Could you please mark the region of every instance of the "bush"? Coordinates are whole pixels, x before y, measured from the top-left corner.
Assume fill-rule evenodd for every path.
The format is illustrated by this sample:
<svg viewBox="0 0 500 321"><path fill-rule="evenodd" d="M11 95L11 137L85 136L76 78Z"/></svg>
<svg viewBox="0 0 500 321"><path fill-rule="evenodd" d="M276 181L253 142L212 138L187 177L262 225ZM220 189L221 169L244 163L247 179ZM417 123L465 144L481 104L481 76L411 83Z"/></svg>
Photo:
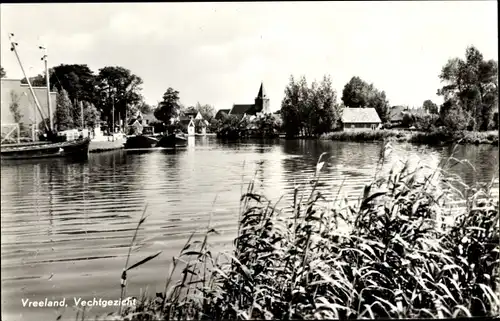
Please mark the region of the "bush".
<svg viewBox="0 0 500 321"><path fill-rule="evenodd" d="M234 251L214 256L207 238L216 231L209 226L202 241L189 241L175 260L163 293L158 293L156 298L144 298L138 306L121 312L131 320L176 319L291 319L434 318L498 315L500 306L497 289L499 241L498 226L498 199L491 198L490 187L472 186L464 196L455 187L464 183L446 173L446 165L426 173L424 167L410 168L408 163L382 176L381 166L392 148L388 143L383 151L372 183L366 185L357 205L337 196L325 203L326 199L317 189L320 184L319 174L325 163L320 160L310 186L295 187L292 206L277 206L256 192L253 181L241 198L242 206ZM172 284L173 269L184 265L179 282ZM450 214L449 200L461 200L463 205ZM306 189L310 190L307 196L302 192ZM443 181L448 188L441 188Z"/></svg>
<svg viewBox="0 0 500 321"><path fill-rule="evenodd" d="M432 131L436 130L436 124L439 117L438 115L430 114L428 115L421 115L415 116L414 125L415 126L417 130L426 131Z"/></svg>

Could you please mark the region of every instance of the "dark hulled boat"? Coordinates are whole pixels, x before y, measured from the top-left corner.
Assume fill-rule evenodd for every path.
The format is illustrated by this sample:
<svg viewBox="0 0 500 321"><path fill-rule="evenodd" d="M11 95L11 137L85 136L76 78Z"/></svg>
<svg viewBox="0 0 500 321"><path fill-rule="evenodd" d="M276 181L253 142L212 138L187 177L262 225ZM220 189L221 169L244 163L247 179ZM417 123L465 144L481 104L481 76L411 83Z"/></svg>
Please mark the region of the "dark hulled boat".
<svg viewBox="0 0 500 321"><path fill-rule="evenodd" d="M84 138L73 141L61 142L40 142L32 143L10 144L5 144L1 145L0 150L1 160L10 160L25 159L40 158L63 157L68 157L78 159L87 159L88 155L90 140L89 138Z"/></svg>
<svg viewBox="0 0 500 321"><path fill-rule="evenodd" d="M145 149L157 147L166 148L173 148L185 146L187 145L187 140L183 137L177 134L171 134L169 135L165 135L158 139L152 136L144 135L129 136L125 144L125 149Z"/></svg>
<svg viewBox="0 0 500 321"><path fill-rule="evenodd" d="M155 147L159 140L154 137L149 136L145 135L136 135L134 136L130 136L128 137L124 146L125 149L133 149L150 148Z"/></svg>
<svg viewBox="0 0 500 321"><path fill-rule="evenodd" d="M50 90L49 77L46 77L47 87L47 104L49 115L50 126L47 125L45 121L46 118L41 108L37 97L34 92L29 78L26 74L16 49L18 44L12 40L14 34L9 34L11 49L15 54L25 78L36 106L42 117L46 132L44 137L45 141L13 144L0 144L0 160L32 159L52 157L70 157L80 159L87 159L89 151L90 138L80 138L76 140L66 141L62 136L58 136L54 129L52 122L52 111L50 103ZM42 58L45 63L45 70L47 76L49 73L46 53ZM42 46L40 49L44 49Z"/></svg>
<svg viewBox="0 0 500 321"><path fill-rule="evenodd" d="M41 115L46 128L46 141L12 144L0 144L0 160L32 159L58 157L68 157L80 159L85 159L88 157L90 138L80 138L76 140L67 141L62 137L58 136L53 127L52 120L52 114L50 96L50 90L49 77L46 77L47 91L47 102L50 125L47 125L45 121L46 118L39 104L38 99L34 92L29 78L26 74L16 49L18 44L12 40L14 34L9 34L9 38L11 45L11 49L15 54L26 80L36 106ZM49 74L46 53L42 58L45 63L45 70L47 75ZM40 49L44 49L42 46Z"/></svg>
<svg viewBox="0 0 500 321"><path fill-rule="evenodd" d="M171 148L182 147L187 145L187 139L177 134L169 134L171 135L166 135L162 137L159 141L156 146L158 147L162 147L166 148L171 147Z"/></svg>

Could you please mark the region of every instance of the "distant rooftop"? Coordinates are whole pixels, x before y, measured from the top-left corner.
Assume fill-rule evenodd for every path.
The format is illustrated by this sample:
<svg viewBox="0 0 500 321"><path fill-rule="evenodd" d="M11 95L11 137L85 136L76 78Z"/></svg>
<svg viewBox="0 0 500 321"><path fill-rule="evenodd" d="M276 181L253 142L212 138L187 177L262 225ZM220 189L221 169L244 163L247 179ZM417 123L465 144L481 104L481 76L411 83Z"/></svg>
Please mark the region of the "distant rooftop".
<svg viewBox="0 0 500 321"><path fill-rule="evenodd" d="M246 113L252 108L254 107L254 104L234 104L232 108L229 113L231 115L242 115Z"/></svg>

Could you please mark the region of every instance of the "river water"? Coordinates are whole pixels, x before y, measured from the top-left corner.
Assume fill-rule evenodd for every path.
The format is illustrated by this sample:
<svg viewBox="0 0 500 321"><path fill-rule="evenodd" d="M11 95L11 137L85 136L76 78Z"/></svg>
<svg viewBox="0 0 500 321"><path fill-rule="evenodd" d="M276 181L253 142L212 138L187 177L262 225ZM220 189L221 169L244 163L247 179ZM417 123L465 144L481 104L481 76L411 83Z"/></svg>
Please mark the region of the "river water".
<svg viewBox="0 0 500 321"><path fill-rule="evenodd" d="M75 320L74 299L119 299L121 273L135 227L146 205L148 217L138 235L138 243L143 246L132 255L131 263L161 250L162 255L129 273L128 292L137 296L146 290L150 293L163 291L165 277L172 258L177 254L192 231L204 228L212 216L212 224L220 234L211 238L211 243L221 248L228 247L236 233L239 202L242 188L255 176L257 189L263 191L267 198L275 201L285 194L281 204L286 205L291 201L294 187L311 179L319 156L326 151L329 158L322 171L323 192L327 197L337 193L340 186L345 197L352 199L359 197L364 185L372 179L383 143L357 143L305 140L244 141L236 143L221 142L211 137L198 137L190 140L187 148L175 151L160 150L141 152L116 151L90 155L89 160L84 162L73 162L66 160L45 160L1 163L1 237L2 315L4 320L54 320L61 312L64 320ZM496 180L495 187L498 196L498 147L487 145L460 146L454 151L455 158L468 160L474 167L459 165L452 168L453 172L463 177L467 183ZM405 157L432 166L448 158L453 152L453 147L431 147L395 143L389 162ZM23 300L46 300L66 300L67 308L63 309L32 307L23 307ZM94 307L87 313L94 315L115 310Z"/></svg>

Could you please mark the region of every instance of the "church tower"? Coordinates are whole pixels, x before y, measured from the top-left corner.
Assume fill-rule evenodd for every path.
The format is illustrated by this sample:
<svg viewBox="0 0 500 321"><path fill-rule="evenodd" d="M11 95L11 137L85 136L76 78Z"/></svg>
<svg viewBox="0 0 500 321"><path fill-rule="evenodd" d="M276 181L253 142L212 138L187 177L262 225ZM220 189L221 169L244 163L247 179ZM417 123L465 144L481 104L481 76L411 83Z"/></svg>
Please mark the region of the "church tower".
<svg viewBox="0 0 500 321"><path fill-rule="evenodd" d="M255 99L255 108L256 112L269 113L270 113L269 99L267 96L263 86L262 82L257 96Z"/></svg>

